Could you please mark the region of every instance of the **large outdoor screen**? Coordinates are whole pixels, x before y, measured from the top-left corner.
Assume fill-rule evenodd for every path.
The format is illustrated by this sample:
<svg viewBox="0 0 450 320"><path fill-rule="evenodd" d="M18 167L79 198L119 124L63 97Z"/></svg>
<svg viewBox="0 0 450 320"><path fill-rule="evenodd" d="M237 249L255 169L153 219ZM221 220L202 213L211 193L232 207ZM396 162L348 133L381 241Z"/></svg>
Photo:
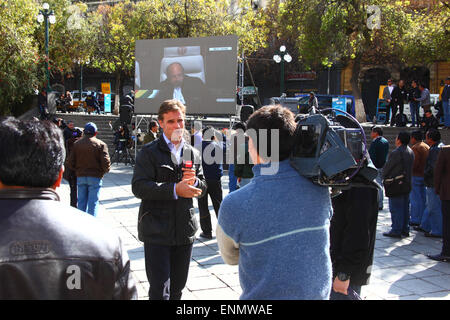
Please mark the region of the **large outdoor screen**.
<svg viewBox="0 0 450 320"><path fill-rule="evenodd" d="M145 40L136 40L135 99L135 114L156 114L161 103L168 99L179 99L186 107L186 113L196 115L236 115L237 52L237 35L213 37Z"/></svg>

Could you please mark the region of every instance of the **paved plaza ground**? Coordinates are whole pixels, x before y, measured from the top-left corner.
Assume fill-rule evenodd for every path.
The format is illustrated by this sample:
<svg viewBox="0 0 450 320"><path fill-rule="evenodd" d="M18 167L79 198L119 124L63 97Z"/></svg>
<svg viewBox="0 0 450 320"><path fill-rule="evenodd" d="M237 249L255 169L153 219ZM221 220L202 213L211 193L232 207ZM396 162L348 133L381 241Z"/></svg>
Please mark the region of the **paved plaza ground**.
<svg viewBox="0 0 450 320"><path fill-rule="evenodd" d="M369 285L363 287L361 296L368 300L400 300L441 299L450 300L450 263L432 261L424 255L428 253L439 254L443 240L424 237L423 233L411 230L410 237L401 239L385 238L382 233L390 230L391 221L388 209L387 198L385 198L384 210L380 211L378 221L373 270ZM149 284L146 276L143 243L137 239L137 219L140 202L132 193L131 186L132 168L123 164L114 164L109 173L105 175L100 196L100 211L97 218L102 220L106 225L110 225L120 236L131 260L131 268L138 290L139 299L148 299L148 292ZM211 240L199 238L195 241L187 285L183 293L182 300L238 300L241 293L237 266L229 266L224 263L219 252L215 237ZM58 190L62 202L70 203L70 193L68 184L65 180ZM224 196L228 193L228 176L223 176L222 181ZM210 202L213 226L214 230L217 222ZM197 218L198 212L196 201L194 200Z"/></svg>

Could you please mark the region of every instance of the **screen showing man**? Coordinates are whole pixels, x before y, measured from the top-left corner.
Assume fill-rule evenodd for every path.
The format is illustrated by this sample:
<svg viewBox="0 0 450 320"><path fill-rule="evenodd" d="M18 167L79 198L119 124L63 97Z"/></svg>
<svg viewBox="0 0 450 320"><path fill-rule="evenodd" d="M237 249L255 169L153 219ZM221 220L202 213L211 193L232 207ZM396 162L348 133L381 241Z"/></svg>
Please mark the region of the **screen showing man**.
<svg viewBox="0 0 450 320"><path fill-rule="evenodd" d="M136 52L135 85L136 93L135 110L136 114L156 114L161 103L168 99L176 99L187 106L190 114L213 115L234 115L236 111L237 47L237 36L222 36L220 37L186 38L170 39L142 40L136 41Z"/></svg>

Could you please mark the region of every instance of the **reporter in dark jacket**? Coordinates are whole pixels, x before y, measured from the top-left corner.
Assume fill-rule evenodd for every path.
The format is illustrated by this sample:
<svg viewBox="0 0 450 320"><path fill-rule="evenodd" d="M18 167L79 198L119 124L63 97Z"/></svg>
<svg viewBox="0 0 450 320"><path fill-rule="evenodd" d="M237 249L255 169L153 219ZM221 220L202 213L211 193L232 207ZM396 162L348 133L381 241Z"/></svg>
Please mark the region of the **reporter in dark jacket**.
<svg viewBox="0 0 450 320"><path fill-rule="evenodd" d="M382 172L383 179L395 177L405 174L405 181L409 187L409 191L403 195L389 197L389 208L391 213L392 227L390 232L383 233L384 236L399 238L403 236L409 236L409 221L410 217L409 202L409 194L411 190L412 172L414 157L414 153L408 145L410 138L410 133L402 131L404 132L399 132L395 142L397 148L391 152L385 165Z"/></svg>
<svg viewBox="0 0 450 320"><path fill-rule="evenodd" d="M142 199L138 217L138 237L144 244L147 276L150 284L149 299L180 300L187 279L193 244L198 227L198 223L194 215L193 198L204 196L206 188L199 152L186 142L183 136L184 132L185 106L177 100L166 100L161 105L158 114L158 120L163 132L163 136L144 146L137 156L132 181L132 191L137 198ZM183 168L183 163L189 160L193 162L193 169Z"/></svg>
<svg viewBox="0 0 450 320"><path fill-rule="evenodd" d="M63 165L65 156L64 143L61 131L54 123L35 121L21 121L10 117L0 120L0 280L0 299L41 299L45 300L68 299L128 299L137 298L137 293L130 271L130 262L118 235L91 216L71 206L61 203L56 190L60 185L64 169Z"/></svg>

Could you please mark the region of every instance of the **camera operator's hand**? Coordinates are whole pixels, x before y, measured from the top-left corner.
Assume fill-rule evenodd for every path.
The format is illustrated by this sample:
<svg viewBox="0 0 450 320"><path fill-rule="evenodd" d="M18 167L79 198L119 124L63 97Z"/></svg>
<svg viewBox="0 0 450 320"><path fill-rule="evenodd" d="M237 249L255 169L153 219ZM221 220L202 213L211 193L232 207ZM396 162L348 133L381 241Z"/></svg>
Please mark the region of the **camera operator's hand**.
<svg viewBox="0 0 450 320"><path fill-rule="evenodd" d="M182 181L185 180L187 180L189 185L193 186L194 185L196 181L196 177L195 175L196 173L194 169L184 168L182 168L183 174Z"/></svg>
<svg viewBox="0 0 450 320"><path fill-rule="evenodd" d="M351 280L342 281L335 277L333 284L333 290L336 292L346 295L348 295L348 289L350 281Z"/></svg>
<svg viewBox="0 0 450 320"><path fill-rule="evenodd" d="M200 196L202 192L202 190L191 186L190 184L196 183L195 182L196 178L194 177L195 178L187 179L183 180L177 183L175 188L176 194L180 197L187 198L191 198Z"/></svg>

